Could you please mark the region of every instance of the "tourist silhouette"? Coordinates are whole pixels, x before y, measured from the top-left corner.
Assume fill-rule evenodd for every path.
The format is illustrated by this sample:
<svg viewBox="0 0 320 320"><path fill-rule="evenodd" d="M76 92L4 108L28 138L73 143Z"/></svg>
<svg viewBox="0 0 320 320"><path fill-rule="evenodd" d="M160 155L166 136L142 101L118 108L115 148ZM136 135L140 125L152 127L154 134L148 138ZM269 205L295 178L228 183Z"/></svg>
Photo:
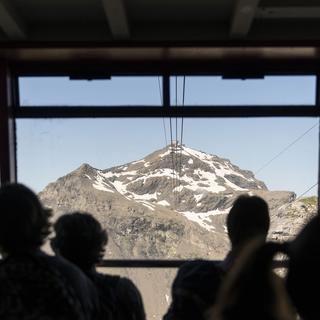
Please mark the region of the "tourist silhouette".
<svg viewBox="0 0 320 320"><path fill-rule="evenodd" d="M56 254L62 256L78 266L92 281L98 290L102 309L105 314L111 314L113 319L141 320L145 320L145 311L140 293L132 281L127 278L113 275L98 273L96 269L96 264L100 262L103 257L108 238L106 232L95 218L91 215L87 213L74 212L70 214L66 214L60 217L54 225L55 237L51 240L51 245Z"/></svg>
<svg viewBox="0 0 320 320"><path fill-rule="evenodd" d="M96 290L92 284L79 269L63 259L45 254L40 248L45 241L50 231L49 215L50 210L44 209L35 193L21 184L11 184L0 187L0 249L3 259L0 263L0 319L8 319L36 320L45 319L50 320L59 319L91 319L98 315L98 298Z"/></svg>
<svg viewBox="0 0 320 320"><path fill-rule="evenodd" d="M257 237L266 240L270 224L269 210L268 205L265 200L257 196L241 195L235 201L227 217L226 224L231 245L231 249L222 263L222 267L227 271L239 256L243 247L251 240Z"/></svg>

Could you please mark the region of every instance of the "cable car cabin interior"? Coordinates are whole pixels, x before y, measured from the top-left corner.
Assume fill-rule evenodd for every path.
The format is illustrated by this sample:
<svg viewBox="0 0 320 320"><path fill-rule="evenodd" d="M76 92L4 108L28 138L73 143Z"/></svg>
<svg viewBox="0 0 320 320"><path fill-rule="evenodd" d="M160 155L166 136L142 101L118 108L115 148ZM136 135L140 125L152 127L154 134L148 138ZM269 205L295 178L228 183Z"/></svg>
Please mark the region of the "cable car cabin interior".
<svg viewBox="0 0 320 320"><path fill-rule="evenodd" d="M233 319L237 318L294 319L297 314L303 319L319 318L317 304L308 293L319 288L320 239L318 230L319 162L320 46L320 6L318 1L251 0L197 1L94 0L40 1L0 0L0 252L2 256L0 269L0 318L7 319L75 318L80 319ZM56 314L44 314L44 307L56 296L62 296L49 310L57 310ZM44 278L53 290L42 294ZM75 267L73 282L63 275ZM82 293L74 281L88 287ZM16 300L20 308L8 308Z"/></svg>

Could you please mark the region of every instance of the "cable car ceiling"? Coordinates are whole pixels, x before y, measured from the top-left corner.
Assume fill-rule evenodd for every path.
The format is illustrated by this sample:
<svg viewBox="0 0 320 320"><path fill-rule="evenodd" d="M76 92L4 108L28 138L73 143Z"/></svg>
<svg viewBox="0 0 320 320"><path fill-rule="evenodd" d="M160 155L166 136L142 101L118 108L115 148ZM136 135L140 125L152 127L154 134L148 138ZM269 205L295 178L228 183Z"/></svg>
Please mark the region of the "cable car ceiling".
<svg viewBox="0 0 320 320"><path fill-rule="evenodd" d="M155 0L33 0L1 0L0 5L0 58L16 61L69 61L77 59L83 61L110 61L151 62L158 61L187 63L197 61L232 61L237 59L270 60L314 61L319 59L320 33L320 5L318 1L304 0L287 1L283 0L173 0L169 1Z"/></svg>

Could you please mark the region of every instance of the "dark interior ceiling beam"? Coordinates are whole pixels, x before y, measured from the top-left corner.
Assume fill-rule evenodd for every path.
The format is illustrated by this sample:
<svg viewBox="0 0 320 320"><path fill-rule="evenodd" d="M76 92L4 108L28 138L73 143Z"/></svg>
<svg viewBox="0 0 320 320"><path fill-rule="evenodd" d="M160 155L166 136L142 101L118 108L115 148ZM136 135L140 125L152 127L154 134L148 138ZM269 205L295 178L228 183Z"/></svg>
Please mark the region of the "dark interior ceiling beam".
<svg viewBox="0 0 320 320"><path fill-rule="evenodd" d="M8 38L12 40L22 40L26 39L26 33L25 26L23 22L19 16L11 6L9 1L1 0L0 1L0 26L3 31Z"/></svg>
<svg viewBox="0 0 320 320"><path fill-rule="evenodd" d="M112 35L116 39L126 39L130 37L130 29L128 20L125 7L123 0L102 0L104 10Z"/></svg>
<svg viewBox="0 0 320 320"><path fill-rule="evenodd" d="M235 6L233 16L231 23L230 33L230 37L235 38L242 38L246 37L250 29L255 16L256 11L258 7L259 0L237 0Z"/></svg>

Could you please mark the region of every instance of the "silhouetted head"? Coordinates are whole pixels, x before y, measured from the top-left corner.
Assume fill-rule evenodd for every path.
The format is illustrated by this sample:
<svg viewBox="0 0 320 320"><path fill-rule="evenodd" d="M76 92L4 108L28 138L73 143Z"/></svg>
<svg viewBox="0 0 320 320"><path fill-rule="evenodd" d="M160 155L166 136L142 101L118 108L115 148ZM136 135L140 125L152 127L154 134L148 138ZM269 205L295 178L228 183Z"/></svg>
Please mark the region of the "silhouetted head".
<svg viewBox="0 0 320 320"><path fill-rule="evenodd" d="M293 242L289 245L289 253L290 259L287 280L287 288L291 298L301 317L306 320L316 319L320 319L319 298L317 293L320 287L320 222L319 215L310 221L301 231Z"/></svg>
<svg viewBox="0 0 320 320"><path fill-rule="evenodd" d="M265 243L264 238L256 239L244 246L240 257L228 273L219 293L215 306L208 311L208 319L217 320L255 319L266 320L291 320L295 319L295 315L289 299L282 279L275 275L272 270L272 263L274 255L279 252L284 252L285 248L281 244L273 243Z"/></svg>
<svg viewBox="0 0 320 320"><path fill-rule="evenodd" d="M25 186L20 184L9 184L0 188L0 247L3 252L10 255L10 254L22 252L28 252L39 249L44 242L49 233L50 226L49 219L49 210L43 208L36 194Z"/></svg>
<svg viewBox="0 0 320 320"><path fill-rule="evenodd" d="M261 237L266 238L269 229L270 223L269 211L267 203L261 198L257 196L242 195L237 198L232 207L227 217L227 228L229 237L233 248L240 246L244 244L248 241L256 237Z"/></svg>
<svg viewBox="0 0 320 320"><path fill-rule="evenodd" d="M51 245L54 251L75 264L83 270L89 270L102 259L108 239L106 231L101 226L99 222L94 217L87 213L74 212L76 213L67 214L60 217L54 225L55 237L51 241Z"/></svg>
<svg viewBox="0 0 320 320"><path fill-rule="evenodd" d="M211 261L199 260L191 261L184 264L180 267L172 285L171 293L172 295L172 302L167 313L164 318L164 320L172 320L203 319L202 316L207 309L215 303L216 297L223 278L223 272L217 264Z"/></svg>

